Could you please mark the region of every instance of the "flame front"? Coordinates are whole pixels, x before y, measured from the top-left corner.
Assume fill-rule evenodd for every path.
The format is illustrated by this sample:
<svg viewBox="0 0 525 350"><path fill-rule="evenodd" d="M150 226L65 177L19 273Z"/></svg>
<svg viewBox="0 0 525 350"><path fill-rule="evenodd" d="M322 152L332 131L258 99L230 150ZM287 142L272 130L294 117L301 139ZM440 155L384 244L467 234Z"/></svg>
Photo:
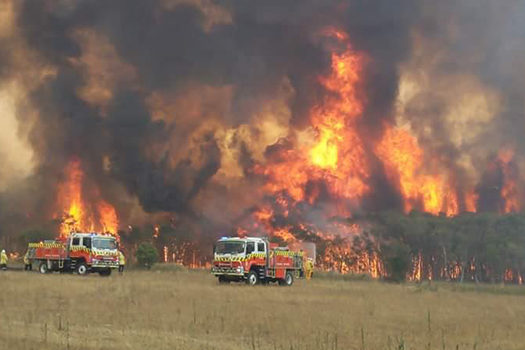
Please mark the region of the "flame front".
<svg viewBox="0 0 525 350"><path fill-rule="evenodd" d="M85 227L89 231L93 230L92 223L87 223L86 221L84 204L82 198L82 186L84 175L78 160L73 160L68 165L65 171L67 177L64 183L59 186L58 195L58 208L64 212L60 229L60 236L63 237L67 236L71 231L75 231ZM87 224L91 227L86 227Z"/></svg>
<svg viewBox="0 0 525 350"><path fill-rule="evenodd" d="M330 31L327 35L343 41L344 49L343 53L332 53L332 60L331 71L328 76L319 78L320 83L330 92L321 103L313 108L310 115L311 127L315 135L313 142L308 145L290 150L283 150L279 155L279 161L264 167L258 167L256 170L265 175L267 180L265 189L274 194L285 191L296 201L308 200L312 204L316 199L317 195L314 191L310 193L309 198L305 198L306 193L305 188L308 183L320 181L327 185L328 190L334 199L360 199L369 189L366 180L369 175L363 144L358 132L356 122L361 116L363 106L358 96L358 86L361 81L361 74L363 62L363 57L353 51L348 43L346 34L339 31Z"/></svg>
<svg viewBox="0 0 525 350"><path fill-rule="evenodd" d="M361 229L358 225L352 225L330 219L330 217L346 217L351 215L349 208L356 205L370 190L368 183L370 172L364 144L358 125L362 117L364 107L360 92L365 61L365 57L352 49L346 33L331 28L323 34L331 40L335 40L337 48L331 55L331 70L327 75L317 78L327 93L321 102L313 107L310 112L310 125L306 133L313 136L308 141L290 148L285 141L274 155L272 161L265 165L256 165L255 171L265 176L266 183L264 188L272 202L261 206L252 216L255 223L251 226L239 228L237 232L268 235L292 245L299 241L301 235L313 241L326 242L327 246L318 261L320 267L345 272L368 273L375 277L383 274L382 264L375 252L364 251L360 253L355 252L350 238L360 235ZM313 223L303 217L305 204L311 208L319 206L326 194L330 197L331 209L324 208L322 223ZM358 261L356 265L351 261Z"/></svg>
<svg viewBox="0 0 525 350"><path fill-rule="evenodd" d="M290 131L290 136L276 143L266 163L256 162L252 170L263 177L265 199L252 213L250 222L241 224L235 228L238 235L264 235L292 245L304 239L316 242L323 246L322 256L318 257L318 267L341 272L367 273L374 277L385 276L385 271L376 247L364 247L352 240L364 233L359 224L350 223L354 209L360 210L364 199L373 192L371 158L379 160L390 186L397 190L405 212L419 210L435 215L455 216L463 211L477 212L481 196L475 183L466 190L456 188L453 171L439 157L425 149L410 128L384 123L382 133L377 141L368 139L362 128L365 106L363 83L368 61L365 55L352 49L347 33L332 28L322 33L334 46L331 56L330 72L317 78L326 93L309 112L309 126L303 130ZM87 181L80 160L72 160L66 170L66 180L59 186L58 205L64 212L61 228L61 236L66 236L71 231L99 231L116 234L118 227L118 217L115 208L101 196L97 188L89 192L89 201L85 197ZM500 211L506 213L520 210L520 189L518 185L513 152L510 148L499 152L494 164L502 172L501 199ZM420 254L414 259L409 279L419 280L432 274ZM168 259L168 247L164 247L164 261ZM153 237L159 238L159 229L156 225ZM451 266L452 274L457 266Z"/></svg>
<svg viewBox="0 0 525 350"><path fill-rule="evenodd" d="M345 33L337 31L327 33L344 42L345 50L341 53L332 53L332 70L329 76L320 78L320 82L330 93L321 104L315 107L312 112L311 119L312 125L317 134L317 141L309 152L311 164L321 170L323 178L328 184L332 194L338 197L349 198L360 198L370 189L366 183L369 173L362 140L358 132L356 123L362 117L363 105L358 95L359 87L364 60L362 56L352 51Z"/></svg>
<svg viewBox="0 0 525 350"><path fill-rule="evenodd" d="M501 195L503 202L501 210L504 213L517 212L521 210L520 200L519 202L520 193L515 172L512 166L512 162L514 157L514 151L511 149L501 149L498 155L498 159L501 164L503 179L503 185L501 189Z"/></svg>
<svg viewBox="0 0 525 350"><path fill-rule="evenodd" d="M65 170L65 180L58 186L57 203L57 209L62 212L60 228L60 237L65 238L72 232L96 232L109 234L117 236L118 228L118 217L115 209L110 203L100 198L96 198L92 203L84 199L85 181L84 172L80 160L74 158L67 166Z"/></svg>
<svg viewBox="0 0 525 350"><path fill-rule="evenodd" d="M417 139L406 130L399 128L387 127L382 139L378 144L376 148L376 153L383 162L387 176L392 183L397 184L403 197L405 212L409 212L413 209L422 207L424 211L434 214L438 214L443 212L450 216L458 214L459 210L456 192L441 174L425 174L423 166L424 158L424 154L422 149L419 145Z"/></svg>
<svg viewBox="0 0 525 350"><path fill-rule="evenodd" d="M99 227L101 228L101 232L115 234L118 232L118 217L115 208L110 204L104 200L100 200L97 204L97 209L99 216Z"/></svg>

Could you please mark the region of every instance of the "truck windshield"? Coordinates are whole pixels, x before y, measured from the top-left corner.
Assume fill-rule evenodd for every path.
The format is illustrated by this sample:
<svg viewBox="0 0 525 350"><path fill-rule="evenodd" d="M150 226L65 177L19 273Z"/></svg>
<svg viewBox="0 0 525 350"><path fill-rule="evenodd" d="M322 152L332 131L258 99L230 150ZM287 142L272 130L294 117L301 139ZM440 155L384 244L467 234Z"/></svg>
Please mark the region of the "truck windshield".
<svg viewBox="0 0 525 350"><path fill-rule="evenodd" d="M115 239L111 238L94 238L93 241L93 247L99 249L116 249L117 247Z"/></svg>
<svg viewBox="0 0 525 350"><path fill-rule="evenodd" d="M221 241L223 242L218 242L216 245L215 253L220 254L237 254L244 253L245 247L245 243L243 242L231 241Z"/></svg>

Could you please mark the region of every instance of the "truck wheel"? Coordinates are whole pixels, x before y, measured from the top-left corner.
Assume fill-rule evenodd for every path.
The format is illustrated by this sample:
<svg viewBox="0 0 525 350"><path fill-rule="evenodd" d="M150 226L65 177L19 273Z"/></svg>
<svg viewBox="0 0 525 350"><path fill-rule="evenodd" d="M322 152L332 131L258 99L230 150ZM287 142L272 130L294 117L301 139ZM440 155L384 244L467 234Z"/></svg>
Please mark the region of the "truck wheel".
<svg viewBox="0 0 525 350"><path fill-rule="evenodd" d="M81 263L77 266L76 270L77 274L82 275L86 275L88 273L88 269L86 264L85 263Z"/></svg>
<svg viewBox="0 0 525 350"><path fill-rule="evenodd" d="M294 280L293 274L291 272L287 272L284 279L280 280L279 281L279 285L284 286L290 286L293 284Z"/></svg>
<svg viewBox="0 0 525 350"><path fill-rule="evenodd" d="M218 277L218 280L220 284L229 284L231 281L227 278L226 277L221 275L221 276Z"/></svg>
<svg viewBox="0 0 525 350"><path fill-rule="evenodd" d="M41 262L38 269L41 274L47 274L49 271L47 264L47 262Z"/></svg>
<svg viewBox="0 0 525 350"><path fill-rule="evenodd" d="M111 270L109 267L108 269L100 270L99 273L100 276L110 276L112 271Z"/></svg>
<svg viewBox="0 0 525 350"><path fill-rule="evenodd" d="M246 280L246 284L251 285L249 286L253 286L257 284L258 284L259 280L257 273L255 271L251 271L248 275Z"/></svg>

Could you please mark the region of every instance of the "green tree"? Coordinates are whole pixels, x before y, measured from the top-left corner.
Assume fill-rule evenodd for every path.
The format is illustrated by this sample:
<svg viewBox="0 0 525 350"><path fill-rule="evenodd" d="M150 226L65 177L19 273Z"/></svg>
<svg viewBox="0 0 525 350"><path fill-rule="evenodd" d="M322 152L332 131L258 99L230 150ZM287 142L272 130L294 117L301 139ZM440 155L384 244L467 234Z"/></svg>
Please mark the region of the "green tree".
<svg viewBox="0 0 525 350"><path fill-rule="evenodd" d="M158 260L158 253L155 247L150 243L144 243L140 244L136 252L136 258L139 265L146 268L150 269Z"/></svg>
<svg viewBox="0 0 525 350"><path fill-rule="evenodd" d="M385 266L388 275L388 279L395 282L404 282L411 265L411 260L410 249L407 245L400 241L393 241L388 244L384 245L381 252L381 256Z"/></svg>

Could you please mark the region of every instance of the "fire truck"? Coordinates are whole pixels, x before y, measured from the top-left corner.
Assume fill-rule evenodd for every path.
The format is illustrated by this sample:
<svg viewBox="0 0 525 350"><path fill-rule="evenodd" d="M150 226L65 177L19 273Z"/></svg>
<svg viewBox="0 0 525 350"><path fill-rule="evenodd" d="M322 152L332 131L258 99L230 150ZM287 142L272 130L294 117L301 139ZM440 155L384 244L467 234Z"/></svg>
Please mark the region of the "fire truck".
<svg viewBox="0 0 525 350"><path fill-rule="evenodd" d="M277 282L281 285L285 286L289 286L293 284L295 278L303 277L303 253L292 251L287 247L280 247L276 244L270 243L266 238L250 237L224 237L217 241L214 247L214 257L212 269L211 273L218 277L219 283L225 283L245 281L249 285L255 285L259 283Z"/></svg>
<svg viewBox="0 0 525 350"><path fill-rule="evenodd" d="M54 271L65 272L75 272L80 275L85 275L92 272L97 272L102 276L110 276L112 269L118 269L119 263L119 259L116 240L114 236L91 233L72 233L67 238L36 243L30 243L28 247L28 259L33 266L38 266L38 271L43 274L49 273Z"/></svg>

